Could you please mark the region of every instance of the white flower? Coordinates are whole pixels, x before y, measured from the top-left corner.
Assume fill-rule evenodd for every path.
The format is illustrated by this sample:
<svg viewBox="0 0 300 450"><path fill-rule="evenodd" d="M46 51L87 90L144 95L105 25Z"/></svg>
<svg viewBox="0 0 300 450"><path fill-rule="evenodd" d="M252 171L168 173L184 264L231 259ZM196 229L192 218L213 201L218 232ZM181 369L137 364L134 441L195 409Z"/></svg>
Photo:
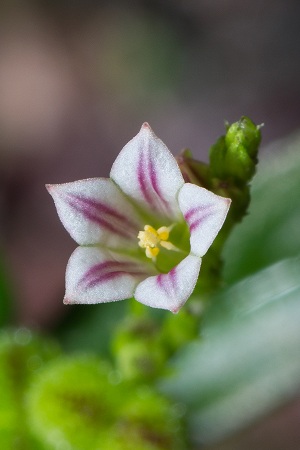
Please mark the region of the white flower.
<svg viewBox="0 0 300 450"><path fill-rule="evenodd" d="M231 201L190 183L185 183L175 159L161 140L156 137L148 124L144 123L139 133L121 151L111 169L110 178L95 178L64 184L46 185L53 198L61 221L74 240L80 245L71 256L66 271L66 290L64 304L91 304L108 302L126 299L133 296L136 300L148 306L170 310L175 313L183 306L193 291L199 275L201 260L217 235L226 217Z"/></svg>

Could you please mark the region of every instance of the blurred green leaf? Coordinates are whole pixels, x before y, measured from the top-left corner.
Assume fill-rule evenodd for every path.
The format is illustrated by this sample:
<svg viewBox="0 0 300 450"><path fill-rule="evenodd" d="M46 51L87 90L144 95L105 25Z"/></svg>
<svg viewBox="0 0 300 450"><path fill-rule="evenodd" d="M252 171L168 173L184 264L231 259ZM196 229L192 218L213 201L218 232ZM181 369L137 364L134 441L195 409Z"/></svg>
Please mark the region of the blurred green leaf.
<svg viewBox="0 0 300 450"><path fill-rule="evenodd" d="M300 235L299 231L300 215L300 135L295 135L294 137L281 141L271 147L258 166L258 172L254 179L251 194L251 203L248 215L238 227L233 231L226 244L223 255L226 262L224 269L224 277L227 282L234 282L284 258L300 255Z"/></svg>
<svg viewBox="0 0 300 450"><path fill-rule="evenodd" d="M0 446L1 449L10 450L35 450L43 448L32 437L28 431L26 421L27 417L24 406L24 396L33 376L39 372L47 362L57 357L60 351L57 345L52 341L42 339L38 336L32 334L27 328L20 328L15 330L1 330L0 335Z"/></svg>
<svg viewBox="0 0 300 450"><path fill-rule="evenodd" d="M27 411L28 421L33 434L43 442L47 443L50 449L65 448L80 450L95 448L94 444L101 429L106 427L111 421L118 401L114 392L114 386L108 382L109 366L92 356L73 356L68 358L63 356L49 364L38 374L27 393Z"/></svg>
<svg viewBox="0 0 300 450"><path fill-rule="evenodd" d="M81 305L69 306L71 313L60 325L55 332L56 337L58 338L65 351L75 351L79 350L104 354L108 354L110 349L112 332L115 328L117 323L123 319L128 309L128 301L117 302L95 305Z"/></svg>
<svg viewBox="0 0 300 450"><path fill-rule="evenodd" d="M176 375L163 381L161 385L162 391L175 399L186 403L190 409L190 421L191 433L195 441L207 443L222 438L255 420L291 398L300 385L300 276L300 258L292 258L276 264L242 281L218 294L206 316L203 325L203 340L189 344L177 357L173 365Z"/></svg>
<svg viewBox="0 0 300 450"><path fill-rule="evenodd" d="M122 383L119 371L113 371L111 366L101 359L94 356L82 355L77 354L70 357L65 356L50 363L35 377L27 394L27 417L33 435L50 450L64 449L81 450L161 450L165 449L180 450L185 449L182 437L181 416L180 411L166 399L147 386L137 386L133 384Z"/></svg>

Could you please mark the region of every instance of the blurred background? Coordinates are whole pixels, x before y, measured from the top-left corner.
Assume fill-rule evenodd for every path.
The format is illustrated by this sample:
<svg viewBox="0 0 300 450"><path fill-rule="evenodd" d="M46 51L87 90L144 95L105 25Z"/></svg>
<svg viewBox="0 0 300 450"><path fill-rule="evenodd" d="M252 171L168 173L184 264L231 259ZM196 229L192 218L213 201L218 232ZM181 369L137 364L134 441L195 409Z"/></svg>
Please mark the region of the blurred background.
<svg viewBox="0 0 300 450"><path fill-rule="evenodd" d="M119 151L138 131L143 121L147 121L175 155L184 147L190 147L196 157L207 161L208 148L224 130L224 120L235 121L242 115L249 115L257 124L264 123L263 147L299 128L300 106L300 29L300 3L296 0L272 0L245 2L234 0L142 0L138 1L114 0L59 0L2 0L0 7L0 232L1 262L11 283L17 304L18 324L50 331L65 313L61 300L64 292L64 275L66 263L75 246L59 222L51 199L44 187L44 183L57 183L98 176L108 176L111 165ZM293 402L271 418L236 438L218 449L300 448L299 420L300 416L300 403ZM277 448L274 442L282 442ZM292 440L288 446L285 439Z"/></svg>

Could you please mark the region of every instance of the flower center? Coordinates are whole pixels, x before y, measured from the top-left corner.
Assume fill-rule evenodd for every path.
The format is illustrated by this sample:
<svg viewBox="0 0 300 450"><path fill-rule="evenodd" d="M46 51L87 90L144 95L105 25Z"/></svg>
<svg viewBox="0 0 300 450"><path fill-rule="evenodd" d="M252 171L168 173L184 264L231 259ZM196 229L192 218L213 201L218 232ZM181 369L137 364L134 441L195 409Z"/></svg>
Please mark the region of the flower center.
<svg viewBox="0 0 300 450"><path fill-rule="evenodd" d="M138 243L140 247L145 249L146 256L154 262L156 261L156 257L160 251L160 246L168 250L178 251L177 247L175 247L172 243L168 241L169 234L174 225L168 227L164 226L161 227L156 230L151 225L144 225L144 231L140 231L138 234L139 243Z"/></svg>

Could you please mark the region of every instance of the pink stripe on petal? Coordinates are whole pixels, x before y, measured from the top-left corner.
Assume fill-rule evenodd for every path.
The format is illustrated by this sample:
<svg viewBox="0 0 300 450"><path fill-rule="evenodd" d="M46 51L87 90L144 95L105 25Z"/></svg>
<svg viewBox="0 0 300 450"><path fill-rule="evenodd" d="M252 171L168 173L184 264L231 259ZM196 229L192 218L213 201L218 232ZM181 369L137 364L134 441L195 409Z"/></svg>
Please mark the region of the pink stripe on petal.
<svg viewBox="0 0 300 450"><path fill-rule="evenodd" d="M201 206L195 207L191 209L184 214L184 217L186 221L188 221L196 214L200 212L206 211L207 209L211 208L212 205L204 205L206 206Z"/></svg>
<svg viewBox="0 0 300 450"><path fill-rule="evenodd" d="M177 163L175 159L161 140L157 138L151 129L148 124L144 124L138 134L124 147L114 163L111 172L111 177L124 193L143 206L162 216L165 216L171 219L177 218L180 213L177 201L178 190L183 186L184 181Z"/></svg>
<svg viewBox="0 0 300 450"><path fill-rule="evenodd" d="M176 275L176 271L177 267L174 267L169 273L170 278L173 286L175 289L176 285L176 281L177 281Z"/></svg>
<svg viewBox="0 0 300 450"><path fill-rule="evenodd" d="M81 279L78 284L82 286L83 284L87 288L92 288L101 283L126 275L138 276L142 277L146 277L150 274L147 273L139 267L139 265L129 262L105 261L95 265L86 272L86 273Z"/></svg>
<svg viewBox="0 0 300 450"><path fill-rule="evenodd" d="M157 174L153 158L149 150L145 153L142 149L140 152L140 157L138 163L138 180L141 191L144 198L149 205L153 208L157 210L166 214L170 213L170 208L168 203L164 198L161 192L158 181Z"/></svg>
<svg viewBox="0 0 300 450"><path fill-rule="evenodd" d="M206 219L214 214L213 209L213 205L206 205L204 206L194 207L184 214L184 217L189 226L190 232L191 232L198 228L199 225L203 223Z"/></svg>
<svg viewBox="0 0 300 450"><path fill-rule="evenodd" d="M175 267L167 274L161 274L156 277L156 281L159 288L163 290L165 294L169 297L173 297L176 290L176 267Z"/></svg>
<svg viewBox="0 0 300 450"><path fill-rule="evenodd" d="M98 276L98 277L91 280L84 286L87 288L92 288L102 283L116 279L126 275L137 276L146 276L149 274L145 274L140 272L130 272L122 270L118 271L117 271L105 273Z"/></svg>
<svg viewBox="0 0 300 450"><path fill-rule="evenodd" d="M100 202L93 199L82 197L75 195L74 194L74 198L79 200L86 204L86 205L96 209L99 213L107 215L114 219L121 221L126 227L135 229L136 231L136 225L125 216L106 204Z"/></svg>
<svg viewBox="0 0 300 450"><path fill-rule="evenodd" d="M146 179L145 162L145 157L144 152L141 151L140 157L138 163L137 172L138 170L137 176L138 174L138 180L141 191L144 198L150 206L155 207L152 196L151 195L148 188Z"/></svg>
<svg viewBox="0 0 300 450"><path fill-rule="evenodd" d="M134 295L136 300L146 305L158 308L166 309L176 313L183 305L191 294L196 283L199 273L201 263L201 259L190 254L168 273L155 276L148 277L137 285Z"/></svg>
<svg viewBox="0 0 300 450"><path fill-rule="evenodd" d="M186 183L180 190L178 197L179 206L190 229L190 244L192 253L200 257L204 256L210 246L217 235L226 217L230 203L230 200L215 194L201 187L192 184Z"/></svg>
<svg viewBox="0 0 300 450"><path fill-rule="evenodd" d="M156 281L159 287L162 288L163 288L164 283L163 282L163 276L164 276L163 274L159 274L156 279Z"/></svg>
<svg viewBox="0 0 300 450"><path fill-rule="evenodd" d="M213 215L213 214L212 210L211 212L206 212L208 213L204 214L196 219L191 223L189 223L189 227L190 231L191 232L198 228L207 218Z"/></svg>
<svg viewBox="0 0 300 450"><path fill-rule="evenodd" d="M83 215L86 219L91 221L104 228L110 232L121 236L125 238L130 238L136 234L137 227L125 217L112 208L102 203L95 200L73 194L69 194L67 197L67 201L70 206Z"/></svg>
<svg viewBox="0 0 300 450"><path fill-rule="evenodd" d="M157 195L161 201L161 202L167 213L169 213L170 209L169 205L164 198L162 194L158 183L157 174L154 164L153 158L151 154L149 152L149 167L150 179L152 187L154 191Z"/></svg>

